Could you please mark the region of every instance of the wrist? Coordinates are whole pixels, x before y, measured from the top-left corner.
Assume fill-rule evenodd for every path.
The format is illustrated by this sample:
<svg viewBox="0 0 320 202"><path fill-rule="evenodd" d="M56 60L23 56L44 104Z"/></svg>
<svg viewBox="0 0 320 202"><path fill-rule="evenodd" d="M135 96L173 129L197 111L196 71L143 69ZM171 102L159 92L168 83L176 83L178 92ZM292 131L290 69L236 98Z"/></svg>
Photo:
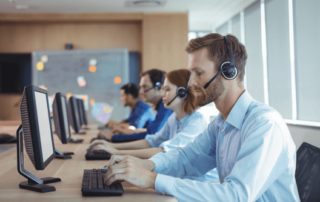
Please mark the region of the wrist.
<svg viewBox="0 0 320 202"><path fill-rule="evenodd" d="M124 155L122 151L117 149L115 149L115 155Z"/></svg>
<svg viewBox="0 0 320 202"><path fill-rule="evenodd" d="M152 172L153 170L154 172L155 167L155 163L153 161L149 160L145 160L146 162L146 169L147 169Z"/></svg>
<svg viewBox="0 0 320 202"><path fill-rule="evenodd" d="M157 175L157 173L151 172L150 173L150 178L149 176L150 184L149 188L155 189L155 183Z"/></svg>

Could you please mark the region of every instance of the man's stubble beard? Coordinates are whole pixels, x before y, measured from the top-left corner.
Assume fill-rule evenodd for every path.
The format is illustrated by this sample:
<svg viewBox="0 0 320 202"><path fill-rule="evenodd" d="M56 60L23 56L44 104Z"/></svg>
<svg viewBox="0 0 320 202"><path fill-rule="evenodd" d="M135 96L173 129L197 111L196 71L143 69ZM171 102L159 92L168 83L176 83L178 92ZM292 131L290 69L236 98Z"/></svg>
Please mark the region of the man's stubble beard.
<svg viewBox="0 0 320 202"><path fill-rule="evenodd" d="M204 87L195 86L195 90L201 92L201 95L197 96L197 98L199 101L198 106L202 107L203 106L209 103L216 101L224 91L225 89L222 80L223 79L221 75L211 83L207 89L202 88Z"/></svg>

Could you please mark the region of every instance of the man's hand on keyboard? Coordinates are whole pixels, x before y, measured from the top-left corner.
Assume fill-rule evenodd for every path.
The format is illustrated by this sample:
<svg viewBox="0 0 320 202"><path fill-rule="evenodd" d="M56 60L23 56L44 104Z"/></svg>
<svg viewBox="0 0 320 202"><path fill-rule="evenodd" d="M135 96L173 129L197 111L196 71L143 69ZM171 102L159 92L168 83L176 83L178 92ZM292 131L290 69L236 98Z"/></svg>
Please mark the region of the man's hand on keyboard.
<svg viewBox="0 0 320 202"><path fill-rule="evenodd" d="M133 156L127 155L113 155L110 160L109 163L109 167L111 167L117 164L124 164L129 162L133 163L150 171L153 171L155 169L155 165L152 161L148 160L141 159Z"/></svg>
<svg viewBox="0 0 320 202"><path fill-rule="evenodd" d="M100 144L93 148L93 151L96 151L103 150L107 152L108 152L108 153L113 155L118 154L119 150L116 149L109 145L102 145Z"/></svg>
<svg viewBox="0 0 320 202"><path fill-rule="evenodd" d="M110 141L112 138L114 134L110 131L107 131L101 130L98 135L98 138L102 138L103 137Z"/></svg>
<svg viewBox="0 0 320 202"><path fill-rule="evenodd" d="M122 161L117 164L112 166L109 166L109 169L104 178L105 184L110 185L114 182L117 181L125 181L140 188L155 188L155 181L157 174L150 171L136 164L131 161Z"/></svg>

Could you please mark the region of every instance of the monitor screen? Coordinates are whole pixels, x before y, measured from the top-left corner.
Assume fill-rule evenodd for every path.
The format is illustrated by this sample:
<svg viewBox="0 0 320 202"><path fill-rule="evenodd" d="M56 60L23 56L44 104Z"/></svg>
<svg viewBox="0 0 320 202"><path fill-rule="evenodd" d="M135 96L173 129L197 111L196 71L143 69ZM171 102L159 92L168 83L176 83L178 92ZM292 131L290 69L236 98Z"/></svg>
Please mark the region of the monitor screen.
<svg viewBox="0 0 320 202"><path fill-rule="evenodd" d="M69 127L67 113L67 105L66 98L63 96L61 96L61 102L63 117L65 132L67 138L71 137L70 136Z"/></svg>
<svg viewBox="0 0 320 202"><path fill-rule="evenodd" d="M35 96L36 108L38 120L38 124L39 128L41 145L42 151L43 162L44 162L54 153L53 148L53 144L51 134L50 123L48 111L47 98L46 94L35 91Z"/></svg>

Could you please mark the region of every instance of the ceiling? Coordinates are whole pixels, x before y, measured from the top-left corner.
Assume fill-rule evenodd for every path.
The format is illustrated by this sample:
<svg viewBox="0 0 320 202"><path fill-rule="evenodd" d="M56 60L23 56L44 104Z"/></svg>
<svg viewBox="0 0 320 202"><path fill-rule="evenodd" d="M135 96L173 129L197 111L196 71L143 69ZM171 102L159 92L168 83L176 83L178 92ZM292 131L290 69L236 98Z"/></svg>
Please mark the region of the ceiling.
<svg viewBox="0 0 320 202"><path fill-rule="evenodd" d="M189 12L189 30L196 31L211 31L217 28L217 27L248 6L256 0L168 0L164 6L156 7L130 7L126 6L126 0L0 0L0 13L139 13L162 12ZM23 8L21 9L16 9L17 5ZM23 9L25 5L29 9Z"/></svg>

